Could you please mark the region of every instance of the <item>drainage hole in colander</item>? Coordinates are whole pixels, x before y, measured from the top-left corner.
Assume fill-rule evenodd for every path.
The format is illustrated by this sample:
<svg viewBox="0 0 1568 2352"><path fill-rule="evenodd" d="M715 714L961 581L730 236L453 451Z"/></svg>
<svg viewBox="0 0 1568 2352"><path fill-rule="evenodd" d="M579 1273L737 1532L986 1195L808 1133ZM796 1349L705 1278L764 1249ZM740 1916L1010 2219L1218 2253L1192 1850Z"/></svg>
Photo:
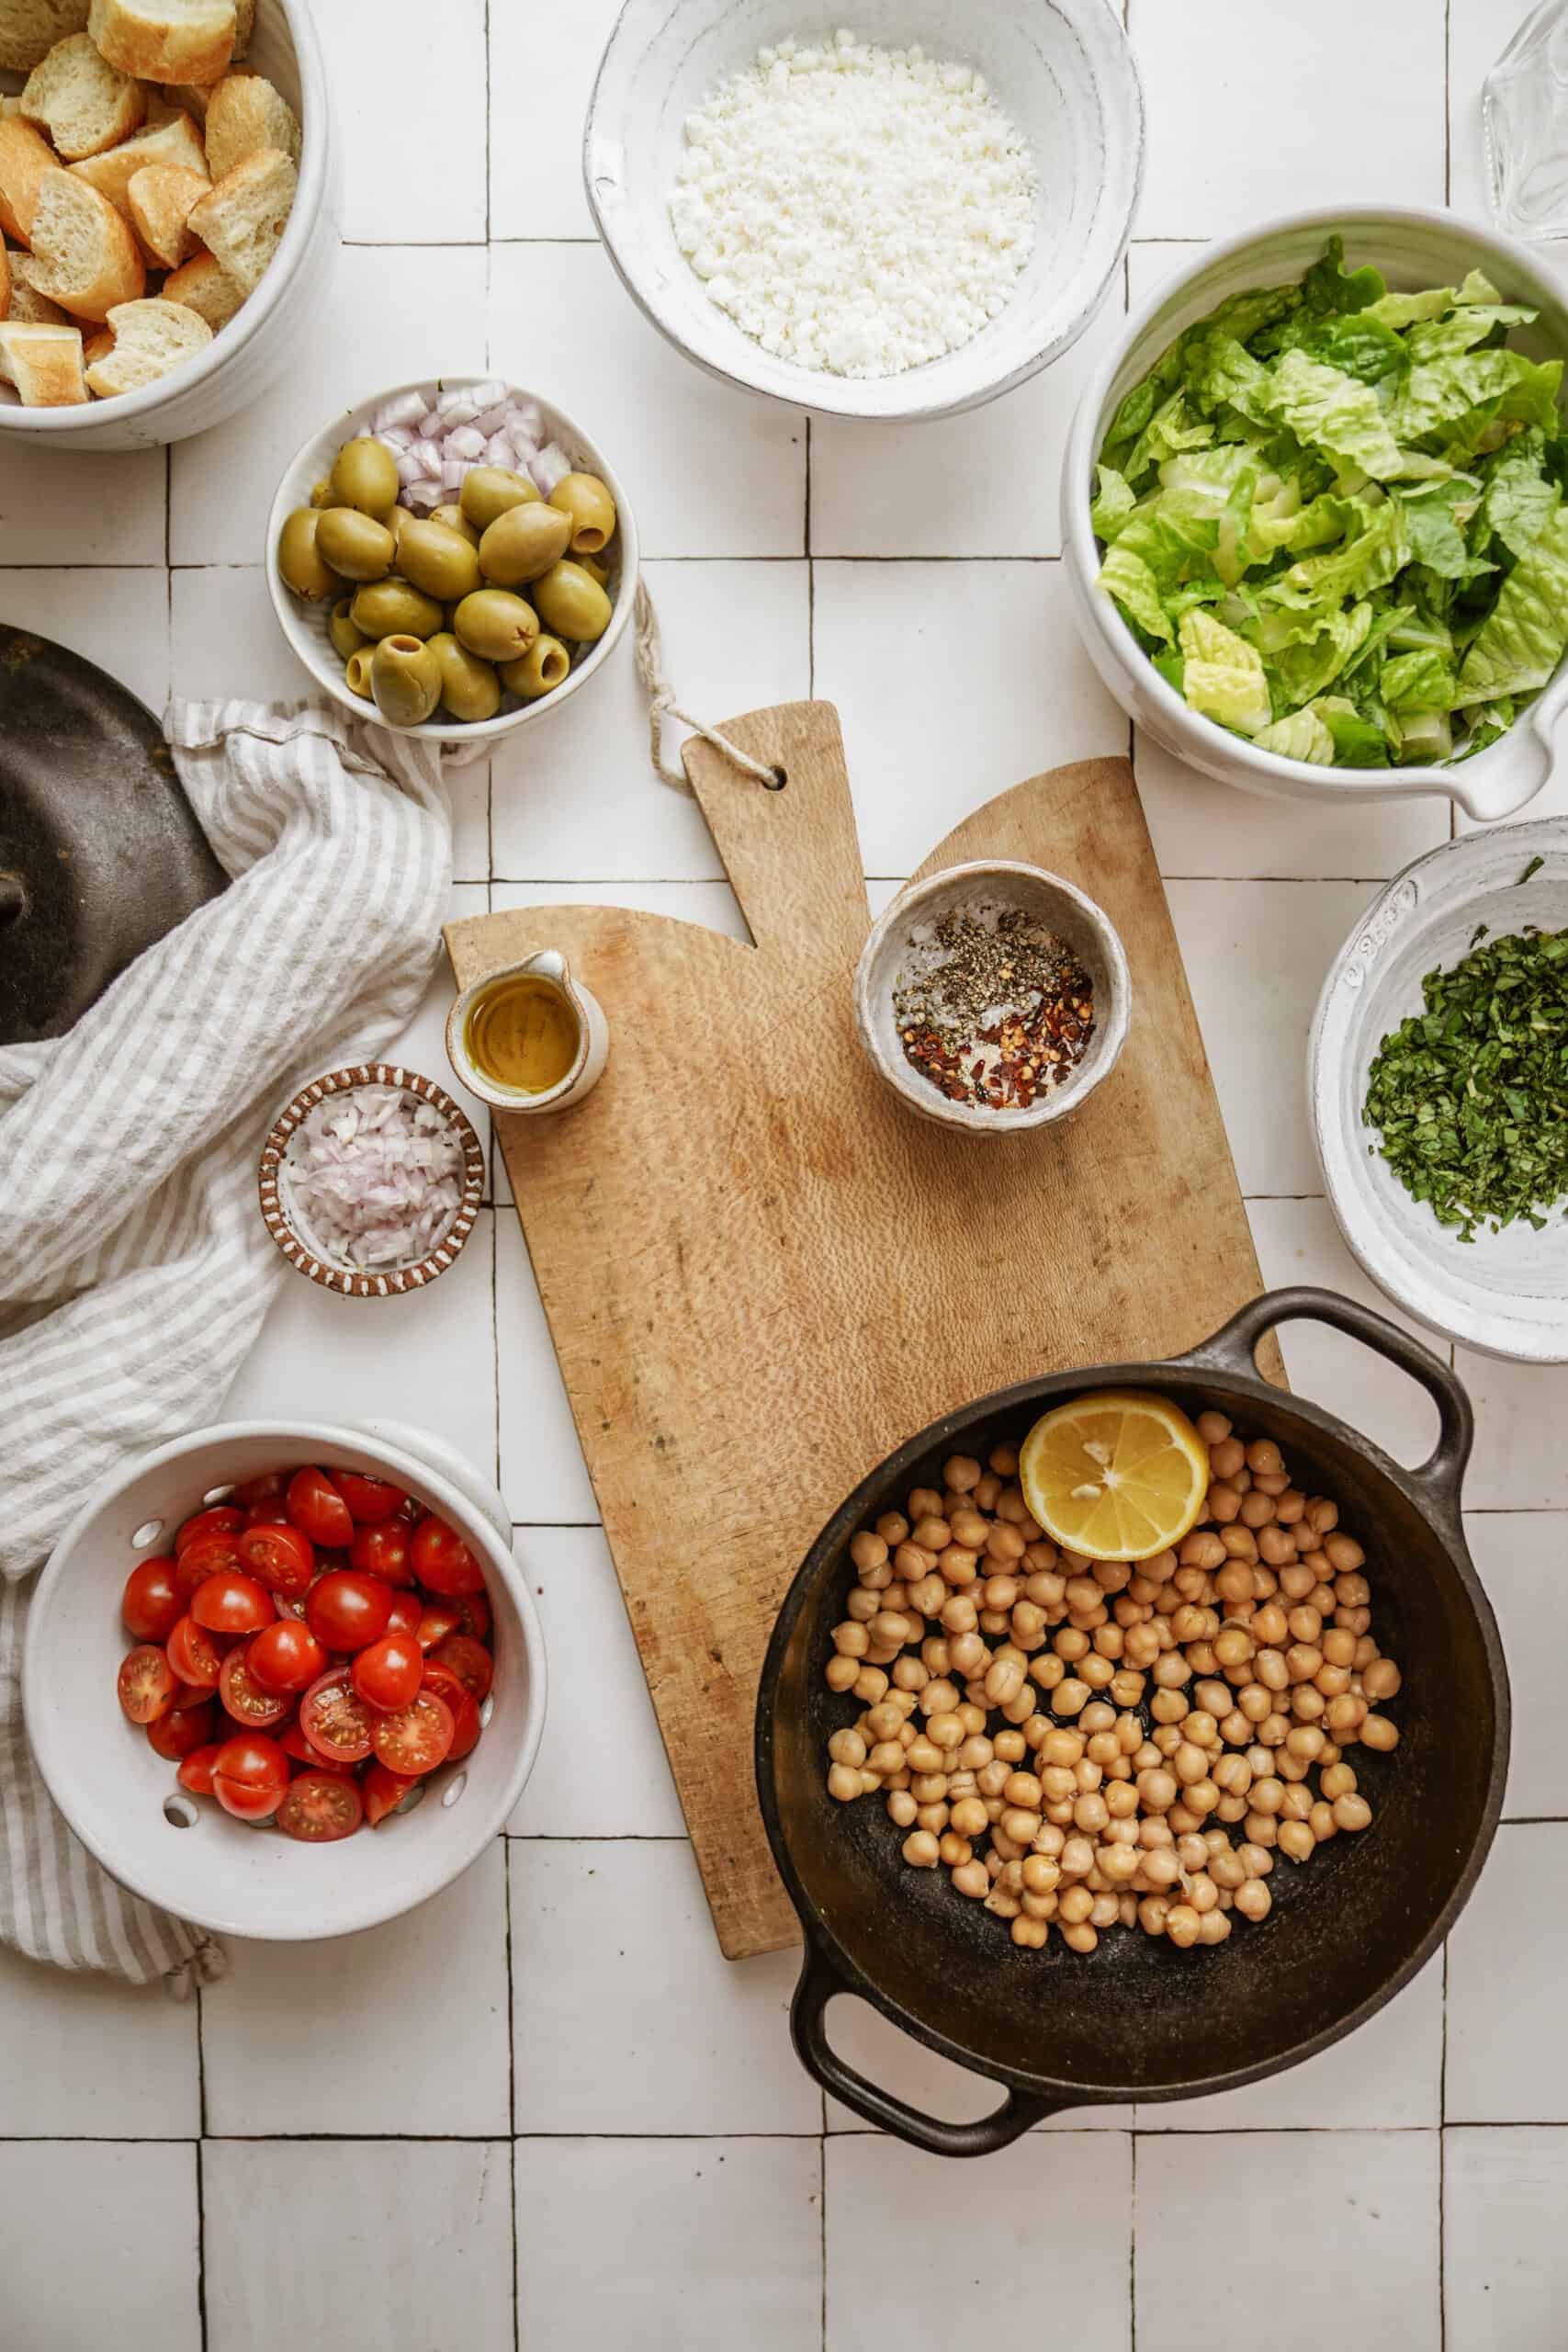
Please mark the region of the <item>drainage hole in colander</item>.
<svg viewBox="0 0 1568 2352"><path fill-rule="evenodd" d="M467 1784L467 1772L457 1774L443 1792L441 1802L444 1808L449 1808L457 1804L464 1793Z"/></svg>
<svg viewBox="0 0 1568 2352"><path fill-rule="evenodd" d="M146 1549L155 1541L162 1530L164 1522L161 1519L153 1519L143 1522L135 1530L130 1539L132 1549Z"/></svg>
<svg viewBox="0 0 1568 2352"><path fill-rule="evenodd" d="M486 1697L479 1709L479 1718L482 1728L488 1728L494 1712L494 1699L492 1694Z"/></svg>
<svg viewBox="0 0 1568 2352"><path fill-rule="evenodd" d="M164 1816L170 1825L182 1830L196 1826L200 1816L198 1808L191 1797L183 1793L175 1793L166 1798L163 1806Z"/></svg>
<svg viewBox="0 0 1568 2352"><path fill-rule="evenodd" d="M233 1483L230 1482L214 1487L207 1491L202 1497L203 1506L211 1507L222 1502L233 1492Z"/></svg>

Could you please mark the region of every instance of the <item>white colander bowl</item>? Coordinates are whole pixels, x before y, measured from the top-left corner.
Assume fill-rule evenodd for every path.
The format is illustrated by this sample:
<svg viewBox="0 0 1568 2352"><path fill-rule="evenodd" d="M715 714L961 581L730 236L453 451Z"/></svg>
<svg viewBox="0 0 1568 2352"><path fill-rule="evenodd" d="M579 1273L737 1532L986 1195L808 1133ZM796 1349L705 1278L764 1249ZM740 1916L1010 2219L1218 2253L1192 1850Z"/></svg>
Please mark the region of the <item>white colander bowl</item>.
<svg viewBox="0 0 1568 2352"><path fill-rule="evenodd" d="M545 1716L546 1678L542 1634L525 1577L512 1557L510 1523L501 1497L446 1442L396 1422L345 1425L248 1420L199 1430L160 1447L98 1487L62 1533L40 1577L29 1611L23 1663L23 1706L33 1751L52 1799L85 1847L122 1885L186 1920L218 1932L279 1941L335 1937L376 1926L411 1910L446 1887L474 1861L513 1809L536 1760ZM176 1789L175 1770L120 1713L114 1688L118 1662L132 1643L119 1618L123 1585L135 1560L168 1550L178 1524L227 1487L265 1472L310 1463L350 1469L393 1480L454 1527L483 1566L492 1616L495 1676L484 1733L468 1757L431 1775L423 1800L411 1812L323 1849L250 1826Z"/></svg>

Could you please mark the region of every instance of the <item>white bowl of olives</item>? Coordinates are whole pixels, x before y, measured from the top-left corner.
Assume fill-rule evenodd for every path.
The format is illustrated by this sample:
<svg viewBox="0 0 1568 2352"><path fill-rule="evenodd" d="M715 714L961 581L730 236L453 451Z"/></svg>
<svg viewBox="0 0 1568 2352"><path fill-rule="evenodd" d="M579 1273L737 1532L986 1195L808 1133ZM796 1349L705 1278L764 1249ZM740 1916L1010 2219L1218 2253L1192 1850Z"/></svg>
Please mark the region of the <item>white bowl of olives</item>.
<svg viewBox="0 0 1568 2352"><path fill-rule="evenodd" d="M504 737L558 709L604 667L632 616L639 577L637 527L621 484L595 445L570 417L538 396L492 379L457 377L392 387L360 402L302 446L284 473L267 523L265 562L269 589L283 634L318 686L355 718L438 742L467 743Z"/></svg>

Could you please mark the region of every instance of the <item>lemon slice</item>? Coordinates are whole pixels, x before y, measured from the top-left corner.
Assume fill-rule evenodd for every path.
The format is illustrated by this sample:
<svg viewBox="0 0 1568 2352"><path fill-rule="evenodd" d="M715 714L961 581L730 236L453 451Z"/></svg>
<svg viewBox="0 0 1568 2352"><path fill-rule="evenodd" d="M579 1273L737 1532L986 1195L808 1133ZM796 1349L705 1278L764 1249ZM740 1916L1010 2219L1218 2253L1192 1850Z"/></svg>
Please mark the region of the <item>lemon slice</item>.
<svg viewBox="0 0 1568 2352"><path fill-rule="evenodd" d="M1021 1450L1019 1476L1027 1509L1055 1543L1090 1559L1134 1562L1151 1557L1175 1544L1193 1527L1204 1507L1211 1474L1207 1446L1188 1417L1160 1395L1127 1390L1105 1390L1077 1398L1050 1411L1035 1422Z"/></svg>

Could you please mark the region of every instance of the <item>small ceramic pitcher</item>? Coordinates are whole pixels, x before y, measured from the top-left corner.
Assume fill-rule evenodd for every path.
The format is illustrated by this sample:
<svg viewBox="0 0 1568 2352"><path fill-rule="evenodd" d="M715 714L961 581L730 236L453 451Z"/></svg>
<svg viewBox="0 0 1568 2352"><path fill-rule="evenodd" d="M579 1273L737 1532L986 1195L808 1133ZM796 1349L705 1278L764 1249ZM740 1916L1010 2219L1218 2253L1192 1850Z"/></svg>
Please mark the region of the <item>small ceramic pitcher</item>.
<svg viewBox="0 0 1568 2352"><path fill-rule="evenodd" d="M453 1070L465 1087L495 1109L520 1114L556 1114L585 1099L604 1072L609 1050L609 1028L604 1011L592 994L575 980L565 956L554 949L542 951L514 966L487 975L458 993L448 1016L445 1041ZM571 1065L555 1085L534 1092L498 1082L475 1062L466 1042L470 1012L479 997L505 983L524 979L542 980L558 991L570 1012L577 1028L578 1048Z"/></svg>

